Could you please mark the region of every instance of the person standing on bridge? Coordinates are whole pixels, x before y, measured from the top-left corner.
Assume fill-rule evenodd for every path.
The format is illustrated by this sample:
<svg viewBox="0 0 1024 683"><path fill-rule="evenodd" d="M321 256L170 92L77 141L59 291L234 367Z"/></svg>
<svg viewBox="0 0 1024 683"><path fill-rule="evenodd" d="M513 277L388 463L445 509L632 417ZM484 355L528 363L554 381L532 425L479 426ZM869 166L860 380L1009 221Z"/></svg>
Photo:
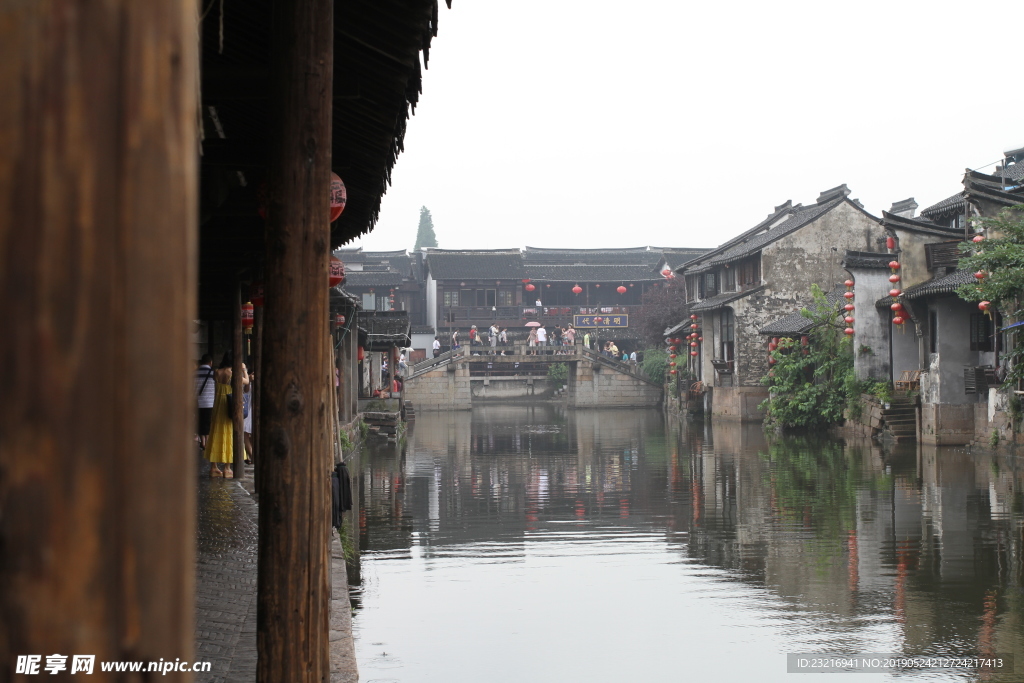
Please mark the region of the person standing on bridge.
<svg viewBox="0 0 1024 683"><path fill-rule="evenodd" d="M536 329L537 346L541 347L546 346L547 342L547 332L545 326L541 326Z"/></svg>
<svg viewBox="0 0 1024 683"><path fill-rule="evenodd" d="M433 354L434 359L439 356L441 352L441 345L439 341L438 337L435 336L432 344Z"/></svg>
<svg viewBox="0 0 1024 683"><path fill-rule="evenodd" d="M489 341L491 349L493 354L498 342L499 330L496 324L492 323L488 331L489 335Z"/></svg>

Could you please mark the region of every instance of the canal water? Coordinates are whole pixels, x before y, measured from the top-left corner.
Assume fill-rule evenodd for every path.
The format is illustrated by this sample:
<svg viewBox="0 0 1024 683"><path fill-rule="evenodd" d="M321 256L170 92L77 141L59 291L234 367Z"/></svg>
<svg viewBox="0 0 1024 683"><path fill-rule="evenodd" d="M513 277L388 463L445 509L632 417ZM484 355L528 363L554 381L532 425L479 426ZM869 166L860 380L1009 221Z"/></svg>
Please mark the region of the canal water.
<svg viewBox="0 0 1024 683"><path fill-rule="evenodd" d="M1013 457L913 445L884 451L870 441L766 437L759 426L680 423L653 409L565 411L546 406L508 406L449 413L422 413L403 444L368 444L354 463L359 510L360 582L352 587L357 656L362 682L737 681L1024 680L1024 572L1022 553L1023 464ZM881 673L788 673L788 654L924 657L1002 657L1003 673L965 669L888 669Z"/></svg>

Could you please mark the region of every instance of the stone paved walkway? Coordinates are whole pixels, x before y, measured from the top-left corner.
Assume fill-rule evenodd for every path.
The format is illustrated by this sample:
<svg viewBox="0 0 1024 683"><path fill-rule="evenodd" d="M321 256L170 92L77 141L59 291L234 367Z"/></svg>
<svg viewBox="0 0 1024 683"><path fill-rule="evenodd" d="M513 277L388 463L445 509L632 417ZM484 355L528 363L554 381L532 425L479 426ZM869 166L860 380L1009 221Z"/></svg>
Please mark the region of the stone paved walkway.
<svg viewBox="0 0 1024 683"><path fill-rule="evenodd" d="M212 662L211 673L196 674L195 683L254 683L256 676L257 573L258 505L243 485L252 488L252 470L248 467L247 478L241 481L199 477L197 493L196 622L196 660ZM331 683L355 683L358 679L351 628L351 613L345 564L336 534L332 549ZM210 468L207 463L198 470L206 474Z"/></svg>

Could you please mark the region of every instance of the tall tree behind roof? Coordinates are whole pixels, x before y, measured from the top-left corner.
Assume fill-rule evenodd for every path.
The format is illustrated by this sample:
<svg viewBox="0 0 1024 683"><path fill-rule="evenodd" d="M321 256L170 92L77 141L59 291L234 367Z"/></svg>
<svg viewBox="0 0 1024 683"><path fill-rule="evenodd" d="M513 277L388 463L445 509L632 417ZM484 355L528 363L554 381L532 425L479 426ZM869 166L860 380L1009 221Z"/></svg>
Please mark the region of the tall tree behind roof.
<svg viewBox="0 0 1024 683"><path fill-rule="evenodd" d="M438 245L429 209L424 206L421 209L419 225L414 250L417 251L424 247L437 247Z"/></svg>

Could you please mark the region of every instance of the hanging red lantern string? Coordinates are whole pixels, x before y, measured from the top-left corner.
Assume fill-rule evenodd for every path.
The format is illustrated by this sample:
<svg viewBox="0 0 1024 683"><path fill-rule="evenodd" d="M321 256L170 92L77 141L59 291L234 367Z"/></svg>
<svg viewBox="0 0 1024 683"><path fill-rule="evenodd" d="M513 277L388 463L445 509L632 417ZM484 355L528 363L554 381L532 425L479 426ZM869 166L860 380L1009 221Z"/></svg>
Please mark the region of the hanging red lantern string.
<svg viewBox="0 0 1024 683"><path fill-rule="evenodd" d="M889 262L888 266L893 270L897 270L901 267L900 263L896 260L894 260Z"/></svg>
<svg viewBox="0 0 1024 683"><path fill-rule="evenodd" d="M844 333L845 334L849 336L854 334L854 330L852 327L849 327L845 328Z"/></svg>
<svg viewBox="0 0 1024 683"><path fill-rule="evenodd" d="M851 312L855 310L855 306L851 303L847 303L843 308L848 312Z"/></svg>
<svg viewBox="0 0 1024 683"><path fill-rule="evenodd" d="M895 238L891 235L886 237L886 246L889 251L893 251L895 248Z"/></svg>
<svg viewBox="0 0 1024 683"><path fill-rule="evenodd" d="M980 281L984 279L986 277L986 273L984 271L980 270L976 272L975 271L974 276L975 278Z"/></svg>
<svg viewBox="0 0 1024 683"><path fill-rule="evenodd" d="M333 255L330 257L329 272L329 287L333 288L342 283L345 277L344 265L342 261Z"/></svg>
<svg viewBox="0 0 1024 683"><path fill-rule="evenodd" d="M622 285L620 285L617 289L616 291L620 294L624 294L628 291L626 287Z"/></svg>
<svg viewBox="0 0 1024 683"><path fill-rule="evenodd" d="M892 288L889 292L890 297L895 298L899 297L902 293L900 289L896 288Z"/></svg>
<svg viewBox="0 0 1024 683"><path fill-rule="evenodd" d="M972 239L972 243L978 244L984 241L985 239L984 235L980 234L976 234Z"/></svg>
<svg viewBox="0 0 1024 683"><path fill-rule="evenodd" d="M851 300L851 302L854 298L854 294L852 291L848 291L843 294L843 295L847 300Z"/></svg>
<svg viewBox="0 0 1024 683"><path fill-rule="evenodd" d="M532 284L527 281L527 283L525 286L526 291L530 291L531 292L535 290L536 289L535 285Z"/></svg>
<svg viewBox="0 0 1024 683"><path fill-rule="evenodd" d="M575 284L571 291L578 296L583 290L584 289L577 284Z"/></svg>
<svg viewBox="0 0 1024 683"><path fill-rule="evenodd" d="M855 284L853 280L847 279L844 283L844 284L848 290L852 290L852 289L854 285Z"/></svg>

